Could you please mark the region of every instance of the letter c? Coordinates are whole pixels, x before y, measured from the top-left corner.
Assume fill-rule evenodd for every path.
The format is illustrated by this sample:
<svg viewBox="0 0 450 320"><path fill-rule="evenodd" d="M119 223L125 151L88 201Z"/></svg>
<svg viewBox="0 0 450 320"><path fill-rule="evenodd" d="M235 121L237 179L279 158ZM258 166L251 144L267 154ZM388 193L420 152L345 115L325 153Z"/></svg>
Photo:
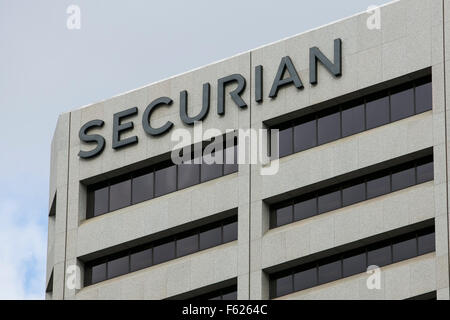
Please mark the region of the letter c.
<svg viewBox="0 0 450 320"><path fill-rule="evenodd" d="M151 127L150 122L150 117L153 110L159 106L166 105L170 106L173 102L171 98L165 97L161 97L156 99L148 105L144 112L142 120L142 125L145 132L150 135L155 136L160 135L170 130L173 125L173 122L168 121L162 126L158 128Z"/></svg>

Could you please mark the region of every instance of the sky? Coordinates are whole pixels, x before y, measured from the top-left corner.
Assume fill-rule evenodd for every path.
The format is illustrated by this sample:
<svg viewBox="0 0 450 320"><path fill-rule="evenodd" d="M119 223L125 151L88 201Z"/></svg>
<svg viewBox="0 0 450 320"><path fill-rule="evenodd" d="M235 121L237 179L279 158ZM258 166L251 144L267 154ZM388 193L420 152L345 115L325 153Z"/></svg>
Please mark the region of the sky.
<svg viewBox="0 0 450 320"><path fill-rule="evenodd" d="M0 0L0 229L0 299L45 299L45 268L46 263L50 146L58 115L76 108L102 100L145 85L317 27L367 10L368 6L386 4L388 0L317 0L313 1L293 0L188 0L149 1L145 0ZM67 21L71 14L66 11L71 4L80 8L80 29L67 29Z"/></svg>

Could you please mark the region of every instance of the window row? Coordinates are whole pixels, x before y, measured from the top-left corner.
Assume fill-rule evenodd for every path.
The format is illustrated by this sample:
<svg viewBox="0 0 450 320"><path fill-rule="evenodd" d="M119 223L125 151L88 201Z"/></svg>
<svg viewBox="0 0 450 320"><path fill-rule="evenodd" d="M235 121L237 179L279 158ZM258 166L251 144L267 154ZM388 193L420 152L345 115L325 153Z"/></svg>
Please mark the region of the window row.
<svg viewBox="0 0 450 320"><path fill-rule="evenodd" d="M272 206L270 224L272 229L277 227L347 206L415 185L425 182L433 180L433 160L432 155L424 158L401 165L342 183L295 198Z"/></svg>
<svg viewBox="0 0 450 320"><path fill-rule="evenodd" d="M155 242L117 254L99 259L86 264L85 281L85 285L89 285L158 264L229 242L237 240L237 216L235 216L221 221Z"/></svg>
<svg viewBox="0 0 450 320"><path fill-rule="evenodd" d="M322 259L284 272L271 278L271 297L274 298L289 294L293 292L304 290L309 288L361 273L366 272L369 266L376 266L381 267L428 253L435 251L435 238L434 227L430 227L411 233L354 250L331 257Z"/></svg>
<svg viewBox="0 0 450 320"><path fill-rule="evenodd" d="M91 218L154 198L229 174L233 173L238 171L237 156L237 146L226 148L221 153L222 163L215 163L209 164L204 162L200 163L196 161L176 165L169 161L159 165L130 174L115 181L107 181L89 188L88 195L87 218ZM210 155L215 159L215 154Z"/></svg>
<svg viewBox="0 0 450 320"><path fill-rule="evenodd" d="M298 152L367 130L427 111L432 109L432 91L431 76L410 83L353 101L342 106L335 107L313 114L301 118L279 126L279 158Z"/></svg>

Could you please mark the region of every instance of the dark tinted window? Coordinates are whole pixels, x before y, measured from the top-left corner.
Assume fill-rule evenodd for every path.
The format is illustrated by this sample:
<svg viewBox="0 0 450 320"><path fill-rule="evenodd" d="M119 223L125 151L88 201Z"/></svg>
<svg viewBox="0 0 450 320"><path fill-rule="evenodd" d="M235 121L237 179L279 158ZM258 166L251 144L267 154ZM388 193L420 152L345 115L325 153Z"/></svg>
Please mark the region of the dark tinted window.
<svg viewBox="0 0 450 320"><path fill-rule="evenodd" d="M110 211L116 210L130 205L131 203L131 180L127 180L110 186Z"/></svg>
<svg viewBox="0 0 450 320"><path fill-rule="evenodd" d="M129 256L125 256L125 257L118 258L114 260L109 261L108 264L108 278L111 278L125 274L129 272Z"/></svg>
<svg viewBox="0 0 450 320"><path fill-rule="evenodd" d="M433 109L432 108L432 84L431 82L416 87L415 91L416 97L416 113L419 113Z"/></svg>
<svg viewBox="0 0 450 320"><path fill-rule="evenodd" d="M217 153L217 159L215 153L204 155L201 166L201 180L202 182L217 178L223 175L223 164L222 164L218 162L223 162L223 152L219 152L221 153ZM222 157L219 161L220 155L222 155ZM204 161L207 161L211 164L209 164ZM207 159L209 160L205 160L205 158Z"/></svg>
<svg viewBox="0 0 450 320"><path fill-rule="evenodd" d="M177 240L177 257L180 257L198 251L199 244L198 241L198 235L197 234Z"/></svg>
<svg viewBox="0 0 450 320"><path fill-rule="evenodd" d="M340 127L340 113L335 113L330 115L318 119L318 144L323 144L341 138Z"/></svg>
<svg viewBox="0 0 450 320"><path fill-rule="evenodd" d="M424 182L433 180L434 177L433 172L433 162L429 162L431 163L428 163L420 165L417 166L417 183L422 183Z"/></svg>
<svg viewBox="0 0 450 320"><path fill-rule="evenodd" d="M366 107L366 113L367 129L371 129L389 123L389 97L384 97L379 99L367 102Z"/></svg>
<svg viewBox="0 0 450 320"><path fill-rule="evenodd" d="M237 300L237 291L232 291L234 292L231 292L223 294L222 299L223 300Z"/></svg>
<svg viewBox="0 0 450 320"><path fill-rule="evenodd" d="M223 226L223 241L224 243L232 241L237 240L238 236L238 226L237 222L232 222L234 223L230 223Z"/></svg>
<svg viewBox="0 0 450 320"><path fill-rule="evenodd" d="M415 168L411 168L398 172L392 174L392 191L394 191L402 189L411 186L415 184Z"/></svg>
<svg viewBox="0 0 450 320"><path fill-rule="evenodd" d="M416 238L411 238L413 239L404 240L404 241L393 244L393 262L396 262L408 259L416 256L417 254L417 247Z"/></svg>
<svg viewBox="0 0 450 320"><path fill-rule="evenodd" d="M413 89L411 88L391 95L391 121L395 121L414 115L414 96Z"/></svg>
<svg viewBox="0 0 450 320"><path fill-rule="evenodd" d="M292 206L290 204L289 206L277 209L275 217L276 217L276 226L281 226L285 224L291 223L293 220L292 210Z"/></svg>
<svg viewBox="0 0 450 320"><path fill-rule="evenodd" d="M319 276L319 284L321 284L333 281L338 279L342 277L341 272L341 260L340 260L325 264L319 266L318 272Z"/></svg>
<svg viewBox="0 0 450 320"><path fill-rule="evenodd" d="M313 121L306 122L298 125L294 127L294 152L298 152L306 149L311 148L317 145L316 128L316 120L311 120Z"/></svg>
<svg viewBox="0 0 450 320"><path fill-rule="evenodd" d="M148 267L152 265L152 250L151 248L138 252L134 253L130 255L130 267L131 271L134 271L142 269Z"/></svg>
<svg viewBox="0 0 450 320"><path fill-rule="evenodd" d="M175 243L174 241L163 244L154 247L153 251L153 255L154 263L155 264L161 263L175 258Z"/></svg>
<svg viewBox="0 0 450 320"><path fill-rule="evenodd" d="M293 292L292 274L288 276L277 279L276 280L276 295L278 296L282 296Z"/></svg>
<svg viewBox="0 0 450 320"><path fill-rule="evenodd" d="M160 169L155 172L155 196L159 196L172 192L176 190L176 166L174 165L163 169Z"/></svg>
<svg viewBox="0 0 450 320"><path fill-rule="evenodd" d="M361 183L353 186L348 187L343 189L343 205L345 206L353 204L362 201L366 199L365 188L365 183Z"/></svg>
<svg viewBox="0 0 450 320"><path fill-rule="evenodd" d="M292 132L293 132L292 128L286 128L288 129L279 130L279 156L280 158L287 155L292 154L293 150Z"/></svg>
<svg viewBox="0 0 450 320"><path fill-rule="evenodd" d="M224 175L230 174L238 171L238 150L237 146L233 146L235 147L226 148L224 152L225 157L224 164Z"/></svg>
<svg viewBox="0 0 450 320"><path fill-rule="evenodd" d="M353 107L342 111L342 136L344 137L361 132L365 129L365 122L364 105L358 105L360 106Z"/></svg>
<svg viewBox="0 0 450 320"><path fill-rule="evenodd" d="M435 234L433 231L433 233L422 235L418 237L418 253L419 255L435 251Z"/></svg>
<svg viewBox="0 0 450 320"><path fill-rule="evenodd" d="M294 220L296 221L308 218L317 214L317 201L316 197L311 199L306 200L296 203L294 206Z"/></svg>
<svg viewBox="0 0 450 320"><path fill-rule="evenodd" d="M132 202L134 203L138 203L153 198L153 173L149 173L132 179Z"/></svg>
<svg viewBox="0 0 450 320"><path fill-rule="evenodd" d="M182 189L199 183L200 181L200 165L198 164L182 164L178 165L178 189Z"/></svg>
<svg viewBox="0 0 450 320"><path fill-rule="evenodd" d="M356 274L361 273L366 271L366 256L365 252L359 254L344 258L343 261L343 276L346 277Z"/></svg>
<svg viewBox="0 0 450 320"><path fill-rule="evenodd" d="M99 189L94 192L94 216L97 216L102 214L108 212L109 208L109 187L104 187L106 188Z"/></svg>
<svg viewBox="0 0 450 320"><path fill-rule="evenodd" d="M368 266L375 265L381 267L389 264L392 263L391 252L391 246L384 246L386 247L376 248L372 249L368 251Z"/></svg>
<svg viewBox="0 0 450 320"><path fill-rule="evenodd" d="M341 194L339 190L334 192L333 192L322 195L319 196L318 201L318 205L319 213L321 213L329 211L334 210L341 207Z"/></svg>
<svg viewBox="0 0 450 320"><path fill-rule="evenodd" d="M103 263L92 267L91 273L92 281L93 284L98 282L106 280L106 263Z"/></svg>
<svg viewBox="0 0 450 320"><path fill-rule="evenodd" d="M294 275L294 290L297 291L303 290L317 285L318 282L317 277L317 268L312 268L310 269L298 272Z"/></svg>
<svg viewBox="0 0 450 320"><path fill-rule="evenodd" d="M200 250L206 249L212 247L219 245L222 243L222 239L221 232L222 234L222 229L223 228L220 227L213 229L200 233Z"/></svg>
<svg viewBox="0 0 450 320"><path fill-rule="evenodd" d="M379 196L390 192L390 176L386 176L374 179L367 182L367 198L371 198Z"/></svg>

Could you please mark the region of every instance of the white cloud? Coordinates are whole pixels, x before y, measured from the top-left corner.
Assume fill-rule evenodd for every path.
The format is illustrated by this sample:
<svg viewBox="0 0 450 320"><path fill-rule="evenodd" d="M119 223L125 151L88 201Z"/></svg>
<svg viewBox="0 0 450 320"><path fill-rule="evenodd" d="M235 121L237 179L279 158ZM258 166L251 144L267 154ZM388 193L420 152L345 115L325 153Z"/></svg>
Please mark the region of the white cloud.
<svg viewBox="0 0 450 320"><path fill-rule="evenodd" d="M17 202L0 199L0 299L42 299L45 295L45 269L47 240L46 233L46 226L39 222L39 212L33 208L24 208L28 205L21 205Z"/></svg>

